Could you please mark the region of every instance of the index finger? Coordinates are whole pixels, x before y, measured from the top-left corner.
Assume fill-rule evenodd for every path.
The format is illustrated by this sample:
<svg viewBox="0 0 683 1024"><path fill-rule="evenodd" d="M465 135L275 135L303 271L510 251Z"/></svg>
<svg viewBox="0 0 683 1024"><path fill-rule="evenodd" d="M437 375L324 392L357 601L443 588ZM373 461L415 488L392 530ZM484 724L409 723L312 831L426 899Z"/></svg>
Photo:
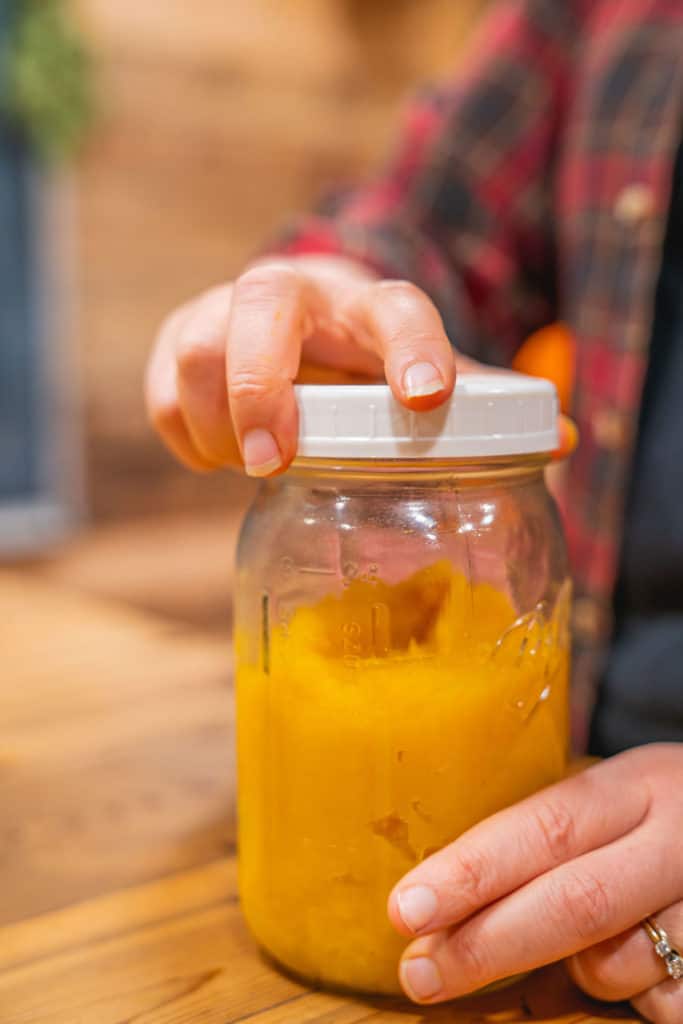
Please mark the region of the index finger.
<svg viewBox="0 0 683 1024"><path fill-rule="evenodd" d="M557 866L626 835L641 823L649 808L649 791L634 772L629 760L618 756L554 785L487 819L410 871L393 890L389 899L389 916L394 927L405 936L427 934L457 923Z"/></svg>
<svg viewBox="0 0 683 1024"><path fill-rule="evenodd" d="M440 314L429 297L410 281L384 280L369 285L357 293L340 311L342 319L346 321L359 343L382 358L388 383L397 400L416 410L431 409L446 400L453 390L456 373L455 353L446 334Z"/></svg>
<svg viewBox="0 0 683 1024"><path fill-rule="evenodd" d="M254 476L267 476L287 466L295 456L298 431L298 412L292 387L299 368L303 338L309 332L313 308L322 301L312 283L289 265L274 263L254 266L235 281L227 341L227 386L232 419L247 472Z"/></svg>

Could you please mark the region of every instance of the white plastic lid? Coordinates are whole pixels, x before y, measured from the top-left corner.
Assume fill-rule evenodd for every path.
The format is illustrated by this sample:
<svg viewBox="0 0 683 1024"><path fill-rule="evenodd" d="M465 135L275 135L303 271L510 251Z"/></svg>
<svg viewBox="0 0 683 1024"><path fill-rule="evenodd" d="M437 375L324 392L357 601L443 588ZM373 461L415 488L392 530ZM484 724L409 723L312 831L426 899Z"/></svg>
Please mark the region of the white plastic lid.
<svg viewBox="0 0 683 1024"><path fill-rule="evenodd" d="M548 381L515 373L502 372L480 374L460 373L451 399L438 409L426 412L415 412L405 408L393 396L387 385L302 385L295 388L300 414L298 456L304 458L400 459L429 458L461 458L516 455L551 452L558 447L558 400L554 385Z"/></svg>

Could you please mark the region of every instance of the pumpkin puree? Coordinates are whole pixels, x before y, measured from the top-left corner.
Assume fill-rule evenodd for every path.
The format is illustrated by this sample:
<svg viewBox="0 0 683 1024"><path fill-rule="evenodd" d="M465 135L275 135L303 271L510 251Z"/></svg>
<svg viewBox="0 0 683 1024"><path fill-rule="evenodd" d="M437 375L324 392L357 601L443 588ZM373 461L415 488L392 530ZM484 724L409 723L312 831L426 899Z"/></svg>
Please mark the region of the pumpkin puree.
<svg viewBox="0 0 683 1024"><path fill-rule="evenodd" d="M237 637L237 658L240 885L244 913L258 942L285 967L319 984L380 993L398 993L397 962L406 942L388 924L385 905L391 888L408 869L485 817L563 776L566 766L568 649L566 623L569 585L563 588L550 617L542 609L519 618L507 596L487 584L473 585L443 560L392 586L377 580L352 581L341 593L295 611L290 620L271 629L266 622L260 644ZM258 646L258 662L248 656Z"/></svg>

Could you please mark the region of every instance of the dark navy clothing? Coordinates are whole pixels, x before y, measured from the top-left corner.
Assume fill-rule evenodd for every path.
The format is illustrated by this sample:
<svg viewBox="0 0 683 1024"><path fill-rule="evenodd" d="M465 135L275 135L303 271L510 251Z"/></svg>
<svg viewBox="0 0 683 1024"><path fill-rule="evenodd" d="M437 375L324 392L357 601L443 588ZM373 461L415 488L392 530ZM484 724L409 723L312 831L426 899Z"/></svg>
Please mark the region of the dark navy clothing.
<svg viewBox="0 0 683 1024"><path fill-rule="evenodd" d="M676 163L671 207L656 298L650 360L646 382L615 599L616 629L593 722L591 744L593 752L605 755L648 741L683 741L683 145Z"/></svg>

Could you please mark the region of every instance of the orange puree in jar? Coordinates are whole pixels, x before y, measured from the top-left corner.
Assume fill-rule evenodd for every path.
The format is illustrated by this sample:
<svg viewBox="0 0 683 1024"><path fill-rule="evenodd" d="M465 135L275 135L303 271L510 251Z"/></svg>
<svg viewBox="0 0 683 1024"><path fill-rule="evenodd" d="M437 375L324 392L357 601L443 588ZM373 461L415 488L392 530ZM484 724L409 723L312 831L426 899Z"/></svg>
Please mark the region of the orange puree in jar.
<svg viewBox="0 0 683 1024"><path fill-rule="evenodd" d="M389 994L398 992L397 962L406 943L388 924L385 905L391 888L408 869L485 817L563 776L566 765L568 650L567 637L568 583L562 587L550 613L544 605L519 618L508 597L488 584L471 584L443 560L392 586L377 580L353 581L340 594L297 609L286 626L265 630L258 664L248 660L246 638L238 637L238 742L241 896L247 921L260 944L286 968L323 984Z"/></svg>

